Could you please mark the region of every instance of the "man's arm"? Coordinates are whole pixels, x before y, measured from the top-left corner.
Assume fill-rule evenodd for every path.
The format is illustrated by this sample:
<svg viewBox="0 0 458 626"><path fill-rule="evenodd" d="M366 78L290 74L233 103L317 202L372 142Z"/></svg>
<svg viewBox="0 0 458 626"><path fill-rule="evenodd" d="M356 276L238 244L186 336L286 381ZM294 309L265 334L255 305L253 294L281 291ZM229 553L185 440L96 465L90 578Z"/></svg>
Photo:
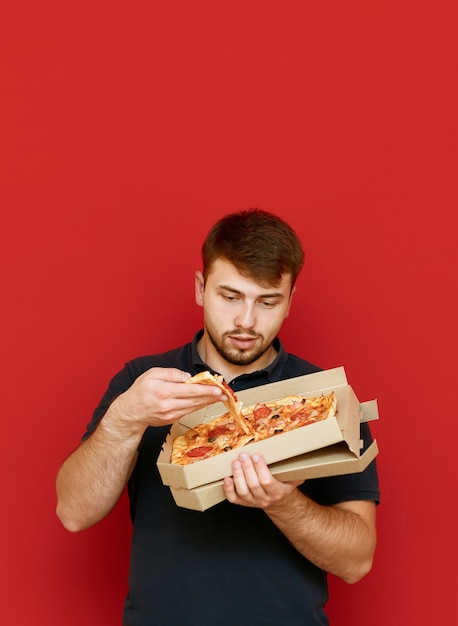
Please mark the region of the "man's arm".
<svg viewBox="0 0 458 626"><path fill-rule="evenodd" d="M224 485L227 499L236 504L261 508L301 554L320 568L337 576L349 583L355 583L370 571L376 544L376 528L375 503L368 501L352 501L330 506L321 506L300 492L297 488L301 481L283 483L273 477L263 459L258 454L251 458L245 454L241 454L238 460L233 463L233 478L225 478Z"/></svg>
<svg viewBox="0 0 458 626"><path fill-rule="evenodd" d="M117 399L115 400L92 435L79 446L63 463L58 473L56 482L57 496L57 515L66 529L72 532L80 531L90 527L105 517L113 508L121 495L135 465L141 435L123 438L121 433L117 434L116 426L109 427L110 422L115 421Z"/></svg>
<svg viewBox="0 0 458 626"><path fill-rule="evenodd" d="M116 504L135 466L138 447L147 426L162 426L173 423L185 415L217 401L227 399L217 387L195 384L182 384L189 374L173 368L152 368L140 376L129 389L114 400L90 437L81 444L63 463L58 473L56 482L57 496L57 514L65 528L73 532L83 530L102 520Z"/></svg>

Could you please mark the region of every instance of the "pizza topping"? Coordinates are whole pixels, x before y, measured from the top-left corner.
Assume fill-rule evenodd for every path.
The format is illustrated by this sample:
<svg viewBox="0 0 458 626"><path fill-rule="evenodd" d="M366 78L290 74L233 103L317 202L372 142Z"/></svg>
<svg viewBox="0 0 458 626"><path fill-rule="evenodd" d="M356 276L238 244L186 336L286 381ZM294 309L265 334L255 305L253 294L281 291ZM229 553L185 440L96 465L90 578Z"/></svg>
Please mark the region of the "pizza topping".
<svg viewBox="0 0 458 626"><path fill-rule="evenodd" d="M220 425L213 428L208 432L208 438L216 439L219 435L226 434L231 432L231 430L228 425ZM234 430L234 427L231 429Z"/></svg>
<svg viewBox="0 0 458 626"><path fill-rule="evenodd" d="M212 452L213 448L213 446L198 446L200 447L192 448L186 452L186 455L191 458L203 457L207 456Z"/></svg>
<svg viewBox="0 0 458 626"><path fill-rule="evenodd" d="M184 436L185 436L186 441L191 442L196 439L199 435L197 431L193 429L191 429L187 431Z"/></svg>
<svg viewBox="0 0 458 626"><path fill-rule="evenodd" d="M266 406L266 404L260 404L256 405L253 412L253 416L255 421L258 421L262 419L271 415L272 411L269 407Z"/></svg>

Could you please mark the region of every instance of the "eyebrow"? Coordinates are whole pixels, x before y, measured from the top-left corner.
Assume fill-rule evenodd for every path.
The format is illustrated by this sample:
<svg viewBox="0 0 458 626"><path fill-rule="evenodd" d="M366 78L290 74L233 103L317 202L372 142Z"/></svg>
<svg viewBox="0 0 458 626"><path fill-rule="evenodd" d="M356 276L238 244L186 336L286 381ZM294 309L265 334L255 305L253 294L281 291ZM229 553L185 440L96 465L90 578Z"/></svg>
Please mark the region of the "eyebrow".
<svg viewBox="0 0 458 626"><path fill-rule="evenodd" d="M258 295L256 299L265 299L280 298L284 298L284 294L280 292L273 292L271 293L267 293ZM219 289L225 290L235 294L245 296L245 293L237 289L227 285L219 285Z"/></svg>

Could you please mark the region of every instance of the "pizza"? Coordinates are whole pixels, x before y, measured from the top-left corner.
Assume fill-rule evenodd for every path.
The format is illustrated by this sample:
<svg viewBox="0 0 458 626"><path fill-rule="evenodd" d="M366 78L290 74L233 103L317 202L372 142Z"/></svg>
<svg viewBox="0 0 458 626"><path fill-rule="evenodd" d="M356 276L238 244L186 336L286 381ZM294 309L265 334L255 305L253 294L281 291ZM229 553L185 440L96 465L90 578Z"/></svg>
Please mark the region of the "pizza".
<svg viewBox="0 0 458 626"><path fill-rule="evenodd" d="M240 448L251 442L260 441L284 432L290 431L331 417L336 414L336 398L333 391L329 394L316 397L307 398L297 395L289 395L276 400L244 407L236 401L238 409L238 419L234 419L232 413L228 412L207 422L188 429L184 434L176 437L172 443L171 462L180 465L186 465L215 456L226 451ZM241 421L245 427L239 426Z"/></svg>

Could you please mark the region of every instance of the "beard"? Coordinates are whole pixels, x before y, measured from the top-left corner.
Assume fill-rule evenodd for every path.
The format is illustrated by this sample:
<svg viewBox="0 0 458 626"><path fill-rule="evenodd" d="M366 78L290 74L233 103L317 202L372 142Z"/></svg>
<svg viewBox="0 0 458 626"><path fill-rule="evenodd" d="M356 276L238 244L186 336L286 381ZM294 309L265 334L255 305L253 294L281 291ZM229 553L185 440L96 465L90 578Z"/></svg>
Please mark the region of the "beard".
<svg viewBox="0 0 458 626"><path fill-rule="evenodd" d="M261 341L258 347L251 350L239 350L227 347L224 340L228 336L235 336L240 333L236 331L224 334L220 342L218 342L206 326L206 331L212 344L218 353L229 363L233 365L249 365L255 362L269 350L272 344L263 345L263 336L261 335L253 334L253 337L259 338Z"/></svg>

